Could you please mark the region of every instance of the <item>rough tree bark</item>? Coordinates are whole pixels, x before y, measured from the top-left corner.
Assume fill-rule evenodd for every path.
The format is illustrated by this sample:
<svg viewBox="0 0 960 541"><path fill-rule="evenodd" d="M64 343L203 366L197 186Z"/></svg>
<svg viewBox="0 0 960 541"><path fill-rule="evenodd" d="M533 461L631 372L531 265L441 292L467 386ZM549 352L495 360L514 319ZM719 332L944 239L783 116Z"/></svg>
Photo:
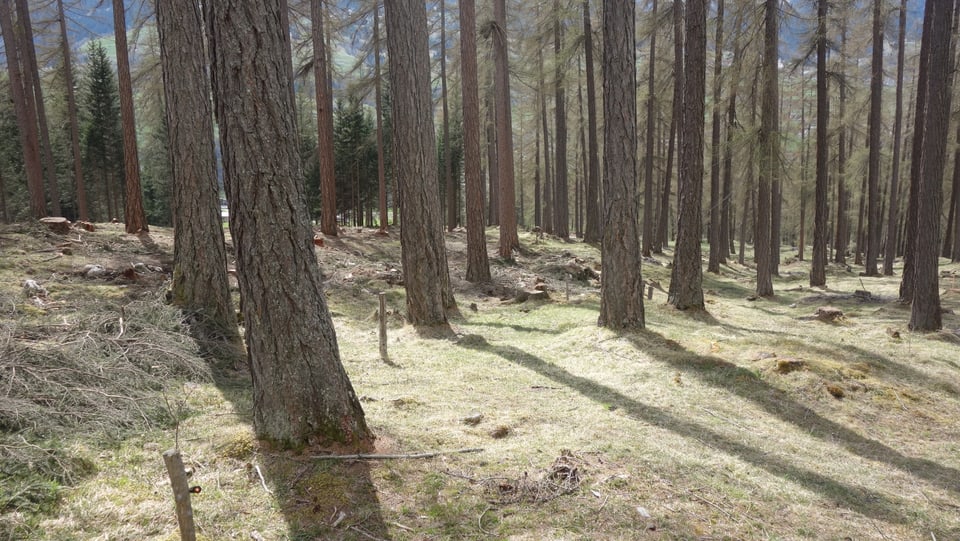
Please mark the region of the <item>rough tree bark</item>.
<svg viewBox="0 0 960 541"><path fill-rule="evenodd" d="M173 218L176 231L174 242L173 303L200 315L202 324L207 332L231 342L239 341L237 323L231 302L226 269L227 261L220 210L209 81L203 56L203 22L199 5L194 0L170 0L157 3L156 9L169 141L170 162L173 174Z"/></svg>
<svg viewBox="0 0 960 541"><path fill-rule="evenodd" d="M430 88L429 48L425 4L414 0L392 0L384 4L393 109L394 149L396 177L400 186L400 211L403 217L401 243L408 321L417 326L446 325L447 311L455 308L446 258L438 183L435 136Z"/></svg>
<svg viewBox="0 0 960 541"><path fill-rule="evenodd" d="M130 233L145 232L149 230L143 205L137 144L137 138L132 85L128 52L127 48L125 12L123 0L113 0L113 11L120 104L123 139L125 187L125 232Z"/></svg>
<svg viewBox="0 0 960 541"><path fill-rule="evenodd" d="M43 159L46 170L47 186L49 198L49 208L54 216L62 216L59 188L54 157L50 140L47 118L34 42L34 37L28 4L27 0L16 0L16 7L18 15L17 21L21 28L20 38L23 40L21 50L24 54L22 58L25 90L34 92L41 147L43 152Z"/></svg>
<svg viewBox="0 0 960 541"><path fill-rule="evenodd" d="M904 264L899 291L899 302L909 303L913 301L915 282L915 261L919 199L921 168L925 146L926 113L928 94L928 67L931 50L930 27L932 20L932 2L927 2L925 6L918 72L917 77L912 149L910 172L910 187L907 210L905 234Z"/></svg>
<svg viewBox="0 0 960 541"><path fill-rule="evenodd" d="M759 138L760 153L757 198L757 220L755 240L755 249L757 261L757 296L764 297L773 295L772 276L773 257L771 252L774 242L771 238L771 223L772 213L771 188L779 174L778 93L778 0L764 0L765 21L762 78L761 123Z"/></svg>
<svg viewBox="0 0 960 541"><path fill-rule="evenodd" d="M720 171L721 109L722 94L721 81L723 50L723 30L724 0L718 0L717 5L713 91L711 147L710 178L710 194L709 254L708 267L709 272L720 273L720 262L725 259L726 248L722 240L721 211L722 207Z"/></svg>
<svg viewBox="0 0 960 541"><path fill-rule="evenodd" d="M846 136L847 128L845 115L846 111L846 85L839 84L839 114L837 166L837 194L834 251L834 262L845 265L849 233L849 222L847 214L849 196L846 190L846 159L847 149ZM839 57L839 67L840 79L844 81L845 73L847 32L846 17L841 15L841 41Z"/></svg>
<svg viewBox="0 0 960 541"><path fill-rule="evenodd" d="M555 169L554 206L555 234L562 239L569 239L569 212L568 189L566 109L564 78L564 65L562 47L563 26L559 0L553 0L553 11L554 56L555 68L554 86L555 94Z"/></svg>
<svg viewBox="0 0 960 541"><path fill-rule="evenodd" d="M617 329L644 328L643 283L641 273L641 250L639 237L636 148L637 150L636 104L635 4L633 0L609 0L603 3L603 54L604 164L605 206L602 247L603 273L599 325Z"/></svg>
<svg viewBox="0 0 960 541"><path fill-rule="evenodd" d="M475 4L474 0L459 0L460 22L461 64L461 84L463 99L464 163L467 231L467 263L466 280L475 283L491 280L486 243L483 210L481 163L479 92L477 56L477 40Z"/></svg>
<svg viewBox="0 0 960 541"><path fill-rule="evenodd" d="M7 67L22 151L32 214L36 219L47 216L42 170L37 129L36 107L32 89L25 89L20 47L16 35L11 10L12 6L10 0L2 0L0 4L0 21L5 47Z"/></svg>
<svg viewBox="0 0 960 541"><path fill-rule="evenodd" d="M499 184L499 257L512 260L512 250L519 248L515 203L516 199L515 191L512 123L507 46L506 15L505 0L494 0L494 18L496 27L493 35L495 83L495 109L497 136L497 156Z"/></svg>
<svg viewBox="0 0 960 541"><path fill-rule="evenodd" d="M650 257L653 249L654 239L654 172L653 163L654 159L655 113L655 63L657 29L655 25L651 30L650 43L650 52L648 64L648 92L646 112L645 156L644 167L644 195L642 245L642 256ZM657 0L652 0L651 17L655 22L657 18Z"/></svg>
<svg viewBox="0 0 960 541"><path fill-rule="evenodd" d="M325 299L310 228L295 125L295 107L290 98L291 70L290 52L285 42L286 29L282 24L282 0L222 0L204 3L216 113L222 146L224 176L231 219L231 232L237 251L237 264L250 366L254 385L254 426L259 436L289 446L336 443L357 448L368 447L373 437L366 425L361 405L341 364L335 332Z"/></svg>
<svg viewBox="0 0 960 541"><path fill-rule="evenodd" d="M882 120L881 113L883 78L883 26L884 12L881 0L874 0L871 75L871 90L869 124L867 223L865 259L865 274L870 277L879 275L877 266L880 246L880 236L882 229L882 219L880 215L879 171L880 167L880 133Z"/></svg>
<svg viewBox="0 0 960 541"><path fill-rule="evenodd" d="M332 237L338 235L337 220L336 187L334 149L334 130L332 89L329 83L323 13L321 0L310 0L311 16L311 28L313 55L313 65L318 132L318 159L320 171L321 203L321 232Z"/></svg>
<svg viewBox="0 0 960 541"><path fill-rule="evenodd" d="M899 34L898 38L897 75L895 105L893 153L889 192L889 207L887 221L887 234L884 252L883 275L893 275L893 266L896 253L899 198L899 184L903 105L903 88L905 53L906 14L906 0L901 0L898 27Z"/></svg>
<svg viewBox="0 0 960 541"><path fill-rule="evenodd" d="M63 58L68 114L70 125L71 148L72 152L78 216L81 221L90 221L87 196L82 165L82 156L80 148L80 136L79 119L74 87L74 82L71 52L67 34L66 19L63 6L63 0L57 0L57 9L59 23L61 47Z"/></svg>
<svg viewBox="0 0 960 541"><path fill-rule="evenodd" d="M586 186L586 222L584 236L584 241L590 243L600 242L602 233L601 229L602 219L600 210L601 206L600 165L598 144L596 90L592 28L588 0L583 1L585 62L587 94L587 133L589 162Z"/></svg>
<svg viewBox="0 0 960 541"><path fill-rule="evenodd" d="M686 4L685 26L684 85L682 123L678 131L682 133L679 160L679 199L677 237L673 267L667 302L679 309L703 309L701 240L702 208L704 112L705 106L706 34L706 0L688 0Z"/></svg>
<svg viewBox="0 0 960 541"><path fill-rule="evenodd" d="M946 143L949 124L951 93L948 73L951 67L950 46L953 1L929 1L934 6L927 12L932 18L929 26L930 36L926 92L925 129L918 196L914 270L914 291L909 328L915 331L934 331L942 328L942 315L939 292L939 270L938 266L939 250L940 216L942 201L942 182L946 153Z"/></svg>
<svg viewBox="0 0 960 541"><path fill-rule="evenodd" d="M826 285L827 238L829 234L827 225L828 217L827 201L828 197L828 160L829 100L826 67L826 22L828 7L828 0L817 0L817 32L816 36L817 62L816 89L817 101L816 165L814 225L812 264L809 282L811 286L822 286Z"/></svg>

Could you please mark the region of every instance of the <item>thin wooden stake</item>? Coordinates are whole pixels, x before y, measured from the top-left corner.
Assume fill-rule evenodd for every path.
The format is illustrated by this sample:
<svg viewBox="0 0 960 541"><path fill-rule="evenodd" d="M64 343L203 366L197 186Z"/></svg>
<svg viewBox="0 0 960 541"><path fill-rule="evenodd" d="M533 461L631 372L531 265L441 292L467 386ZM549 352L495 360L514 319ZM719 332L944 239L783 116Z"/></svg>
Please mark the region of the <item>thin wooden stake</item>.
<svg viewBox="0 0 960 541"><path fill-rule="evenodd" d="M648 286L647 297L648 299L652 299L653 293L653 286Z"/></svg>
<svg viewBox="0 0 960 541"><path fill-rule="evenodd" d="M385 292L381 292L378 294L379 306L379 351L381 360L385 362L389 361L387 349L387 331L386 308Z"/></svg>
<svg viewBox="0 0 960 541"><path fill-rule="evenodd" d="M179 450L171 449L162 453L171 483L176 506L176 512L182 541L196 541L196 535L191 503L191 493Z"/></svg>

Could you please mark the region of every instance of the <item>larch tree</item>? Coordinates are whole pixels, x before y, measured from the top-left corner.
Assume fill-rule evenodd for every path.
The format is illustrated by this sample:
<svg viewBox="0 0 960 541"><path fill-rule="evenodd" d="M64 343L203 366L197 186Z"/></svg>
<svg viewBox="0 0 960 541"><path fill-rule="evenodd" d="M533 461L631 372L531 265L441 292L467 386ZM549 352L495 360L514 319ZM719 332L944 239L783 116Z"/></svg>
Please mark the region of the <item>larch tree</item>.
<svg viewBox="0 0 960 541"><path fill-rule="evenodd" d="M815 208L811 271L809 280L810 286L826 286L827 240L829 235L828 226L828 174L829 100L827 80L827 46L826 25L828 6L828 0L817 0L817 24L816 38L817 63L816 84L817 110L816 155Z"/></svg>
<svg viewBox="0 0 960 541"><path fill-rule="evenodd" d="M757 263L757 296L764 297L773 296L772 275L773 256L771 252L774 243L771 239L772 217L771 187L779 175L778 90L778 59L779 27L778 16L779 4L778 0L764 0L764 41L762 67L762 77L761 122L759 138L760 167L757 192L755 248Z"/></svg>
<svg viewBox="0 0 960 541"><path fill-rule="evenodd" d="M880 165L880 136L882 125L883 51L883 21L886 14L881 0L874 0L873 17L873 31L870 94L868 175L867 228L867 238L865 254L865 275L870 276L878 275L878 264L880 245L880 234L882 230L882 219L880 211L880 194L879 187Z"/></svg>
<svg viewBox="0 0 960 541"><path fill-rule="evenodd" d="M682 122L680 128L682 144L680 148L678 186L679 196L677 236L670 286L668 292L668 303L681 310L705 308L702 286L701 227L703 172L703 150L705 94L706 48L706 0L688 0L685 5L684 88Z"/></svg>
<svg viewBox="0 0 960 541"><path fill-rule="evenodd" d="M657 240L652 248L654 252L661 253L664 247L668 244L670 207L671 183L675 150L682 145L682 133L679 127L682 123L684 87L684 37L683 33L684 7L682 0L673 0L672 15L674 32L673 103L664 179L661 195L660 206L661 210L658 221L657 234Z"/></svg>
<svg viewBox="0 0 960 541"><path fill-rule="evenodd" d="M601 212L600 160L599 159L595 76L594 61L593 32L589 8L590 0L584 0L583 5L584 29L584 49L586 77L587 111L588 169L586 183L585 206L585 222L584 241L590 243L600 243L602 233L601 228L602 221Z"/></svg>
<svg viewBox="0 0 960 541"><path fill-rule="evenodd" d="M0 3L0 26L2 30L11 95L19 132L32 214L36 218L41 218L47 215L37 124L36 107L32 88L26 89L22 64L23 53L17 37L17 31L14 26L11 1L3 0Z"/></svg>
<svg viewBox="0 0 960 541"><path fill-rule="evenodd" d="M73 162L73 168L78 216L81 221L88 221L90 217L88 208L87 191L84 178L80 145L80 130L78 110L76 101L71 50L68 38L65 13L62 0L57 0L57 12L60 34L60 42L63 58L67 105L70 128L71 147Z"/></svg>
<svg viewBox="0 0 960 541"><path fill-rule="evenodd" d="M170 162L173 174L174 264L172 292L174 304L199 314L202 324L208 332L232 342L239 340L236 318L232 307L226 269L227 261L220 209L209 80L203 55L198 53L204 50L202 12L194 0L170 0L156 3L156 12L169 142Z"/></svg>
<svg viewBox="0 0 960 541"><path fill-rule="evenodd" d="M40 141L44 166L46 170L47 188L49 199L49 209L54 216L61 216L62 212L55 160L51 143L45 103L41 83L38 63L36 53L33 29L27 0L16 0L17 22L20 28L19 37L23 40L21 46L25 92L33 92L39 131Z"/></svg>
<svg viewBox="0 0 960 541"><path fill-rule="evenodd" d="M743 25L743 9L737 11L734 23L733 56L731 66L732 72L727 103L727 125L723 156L723 173L721 227L721 244L732 253L736 253L734 245L733 194L733 157L734 135L739 128L737 117L737 107L738 91L743 64L743 47L742 43Z"/></svg>
<svg viewBox="0 0 960 541"><path fill-rule="evenodd" d="M554 208L554 230L556 235L562 239L569 239L569 213L568 188L566 107L564 73L564 64L562 43L564 28L559 0L553 0L553 26L555 75L554 80L555 102L555 132L554 139L555 143Z"/></svg>
<svg viewBox="0 0 960 541"><path fill-rule="evenodd" d="M235 243L248 357L254 385L254 426L258 436L289 446L336 443L357 448L368 447L373 437L365 422L363 411L342 365L331 316L324 297L321 274L315 254L298 151L295 106L291 99L292 68L282 20L282 0L220 0L204 3L215 107L222 147L224 179L229 206L231 233Z"/></svg>
<svg viewBox="0 0 960 541"><path fill-rule="evenodd" d="M550 137L547 102L547 87L545 82L543 52L546 47L545 39L537 51L538 65L538 90L540 119L543 135L543 153L544 175L542 197L542 221L541 226L544 233L554 234L554 214L552 169ZM539 20L539 3L537 3L537 12Z"/></svg>
<svg viewBox="0 0 960 541"><path fill-rule="evenodd" d="M884 251L883 274L888 276L893 275L893 265L897 250L897 242L899 195L899 185L902 125L903 107L903 88L905 56L906 14L906 0L901 0L899 11L897 69L893 142L893 152L888 197L889 203L887 221L887 230Z"/></svg>
<svg viewBox="0 0 960 541"><path fill-rule="evenodd" d="M499 184L499 228L500 234L498 251L501 258L512 259L512 251L520 247L517 229L512 124L510 93L505 0L494 0L494 30L493 30L495 106L498 176Z"/></svg>
<svg viewBox="0 0 960 541"><path fill-rule="evenodd" d="M388 212L387 201L386 162L383 128L383 103L381 83L381 57L380 24L379 19L380 5L379 0L374 3L373 10L374 73L377 156L378 164L378 190L379 234L386 234Z"/></svg>
<svg viewBox="0 0 960 541"><path fill-rule="evenodd" d="M642 260L639 233L638 209L639 197L636 181L637 169L636 87L635 2L631 0L606 0L603 5L602 56L603 60L604 165L603 169L605 193L602 250L603 273L599 325L615 329L644 328L643 284L641 269Z"/></svg>
<svg viewBox="0 0 960 541"><path fill-rule="evenodd" d="M433 122L427 22L425 4L414 0L392 0L384 4L393 113L395 172L400 191L400 211L404 221L401 230L401 254L403 266L408 320L416 326L434 326L447 324L447 310L455 307L449 276L443 236L443 223L439 194L435 134Z"/></svg>
<svg viewBox="0 0 960 541"><path fill-rule="evenodd" d="M721 121L722 91L721 81L723 50L723 34L724 0L718 0L716 15L716 30L714 60L712 117L711 150L710 173L710 211L708 272L720 273L720 263L725 262L727 249L723 242L721 220L722 209L720 172L721 166Z"/></svg>
<svg viewBox="0 0 960 541"><path fill-rule="evenodd" d="M849 193L846 188L847 128L846 118L846 84L840 84L838 106L839 104L837 147L837 188L835 234L833 246L835 251L834 256L834 262L845 265L849 231L849 220L847 216ZM846 57L847 23L845 14L840 16L841 26L840 50L838 57L839 67L837 71L842 82L846 76Z"/></svg>
<svg viewBox="0 0 960 541"><path fill-rule="evenodd" d="M139 156L137 146L137 137L132 85L126 34L125 8L123 0L113 0L113 12L117 67L119 86L121 121L122 125L125 186L125 229L128 234L148 231L141 190Z"/></svg>
<svg viewBox="0 0 960 541"><path fill-rule="evenodd" d="M336 183L334 152L333 94L328 73L326 44L324 29L324 16L322 8L322 0L310 0L312 45L313 49L313 64L318 132L318 158L320 170L321 212L321 232L325 235L334 236L338 235L337 220Z"/></svg>
<svg viewBox="0 0 960 541"><path fill-rule="evenodd" d="M446 27L446 0L440 0L439 4L440 10L440 67L441 101L443 118L442 123L442 171L443 175L442 182L445 191L446 227L448 231L453 231L458 224L458 206L456 181L453 176L450 136L450 115L448 93Z"/></svg>
<svg viewBox="0 0 960 541"><path fill-rule="evenodd" d="M463 108L464 166L467 229L467 261L466 280L473 283L486 282L491 279L486 243L483 206L481 163L479 93L477 47L476 13L474 0L459 0L461 59L461 83Z"/></svg>
<svg viewBox="0 0 960 541"><path fill-rule="evenodd" d="M657 26L653 25L651 29L650 42L650 51L648 65L648 92L646 108L645 158L644 163L644 194L642 243L642 255L650 258L654 243L654 169L653 164L654 160L655 118L655 69ZM652 19L656 22L658 5L657 0L652 0L651 15Z"/></svg>
<svg viewBox="0 0 960 541"><path fill-rule="evenodd" d="M919 217L919 198L921 179L921 167L924 157L926 132L928 89L928 67L932 46L932 32L930 28L933 16L933 2L926 2L924 10L924 16L917 76L910 172L910 186L906 216L905 235L904 263L899 291L899 300L904 303L913 302L915 289L915 271L917 230Z"/></svg>
<svg viewBox="0 0 960 541"><path fill-rule="evenodd" d="M919 189L914 270L914 290L909 328L915 331L934 331L942 328L942 312L940 303L938 259L941 224L942 188L950 112L951 92L949 77L952 61L950 53L951 28L954 6L952 1L930 1L933 6L929 13L932 17L929 27L930 37L926 92L925 129Z"/></svg>

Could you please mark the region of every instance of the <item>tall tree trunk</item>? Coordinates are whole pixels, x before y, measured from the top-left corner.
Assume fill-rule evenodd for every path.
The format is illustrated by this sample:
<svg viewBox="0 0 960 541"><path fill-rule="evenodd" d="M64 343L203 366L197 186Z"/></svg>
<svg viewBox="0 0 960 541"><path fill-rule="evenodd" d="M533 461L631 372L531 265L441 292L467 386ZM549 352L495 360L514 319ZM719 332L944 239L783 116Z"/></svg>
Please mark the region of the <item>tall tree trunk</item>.
<svg viewBox="0 0 960 541"><path fill-rule="evenodd" d="M577 87L579 147L580 164L577 169L575 193L576 225L576 234L579 239L583 239L584 235L583 225L584 219L583 205L584 199L583 189L589 174L589 164L590 158L588 154L586 139L586 132L583 102L582 69L582 65L578 60L578 78Z"/></svg>
<svg viewBox="0 0 960 541"><path fill-rule="evenodd" d="M499 254L501 258L512 259L512 250L519 248L515 203L515 193L512 120L510 93L505 0L494 0L494 17L497 28L493 38L494 49L495 91L495 111L497 131L497 151L499 175Z"/></svg>
<svg viewBox="0 0 960 541"><path fill-rule="evenodd" d="M650 54L648 64L648 91L646 113L645 155L644 166L644 196L643 215L642 256L650 257L653 249L654 239L654 165L655 110L655 64L657 28L655 24L651 29L650 44ZM651 19L657 21L657 0L652 0L651 13Z"/></svg>
<svg viewBox="0 0 960 541"><path fill-rule="evenodd" d="M887 221L887 239L884 252L883 275L893 275L893 265L896 254L897 238L898 209L900 196L899 187L903 102L903 88L905 53L906 13L906 0L901 0L898 33L898 49L895 116L894 123L892 168L891 172L889 192L889 207Z"/></svg>
<svg viewBox="0 0 960 541"><path fill-rule="evenodd" d="M378 192L379 234L385 234L388 221L385 151L383 133L383 113L381 79L381 61L380 28L379 19L380 5L379 0L374 5L373 29L374 53L374 72L376 127L377 157L378 167ZM482 203L479 211L482 212Z"/></svg>
<svg viewBox="0 0 960 541"><path fill-rule="evenodd" d="M924 158L925 142L925 124L928 119L926 113L928 94L928 77L927 68L932 47L930 38L933 6L934 2L926 2L925 7L916 90L915 113L910 172L910 189L907 209L903 273L899 290L900 302L912 302L914 298L916 241L918 230L919 197L921 170L921 164Z"/></svg>
<svg viewBox="0 0 960 541"><path fill-rule="evenodd" d="M817 73L816 77L817 91L816 171L815 192L815 213L812 263L809 282L811 286L826 286L827 240L829 233L827 224L828 218L827 202L829 189L828 180L829 155L828 150L829 126L829 101L826 66L827 57L826 44L826 22L828 7L828 0L817 0Z"/></svg>
<svg viewBox="0 0 960 541"><path fill-rule="evenodd" d="M555 94L555 124L556 128L555 139L556 150L555 155L555 173L554 206L555 234L562 239L569 239L569 214L568 189L566 108L564 78L563 73L565 67L562 52L562 43L563 29L559 0L554 0L553 4L555 76L554 80Z"/></svg>
<svg viewBox="0 0 960 541"><path fill-rule="evenodd" d="M397 178L401 189L400 205L403 218L401 242L408 320L416 326L447 325L447 311L455 307L449 276L443 236L443 223L439 198L435 135L432 114L428 37L425 4L414 0L393 0L385 3L386 24L391 86L393 100L394 152Z"/></svg>
<svg viewBox="0 0 960 541"><path fill-rule="evenodd" d="M806 236L806 218L807 196L806 190L808 173L809 153L809 140L808 127L806 113L807 109L806 92L806 76L805 69L801 67L801 118L800 131L801 135L800 158L800 170L799 217L800 221L799 225L798 254L798 261L804 261Z"/></svg>
<svg viewBox="0 0 960 541"><path fill-rule="evenodd" d="M445 187L446 203L446 225L448 231L453 231L457 225L457 200L456 185L452 173L452 163L450 143L450 129L447 81L446 60L446 0L440 0L441 31L440 36L440 64L441 96L443 119L442 129L443 161L443 177L442 182Z"/></svg>
<svg viewBox="0 0 960 541"><path fill-rule="evenodd" d="M230 211L231 233L237 248L237 264L250 366L254 384L254 426L259 436L288 446L302 446L311 442L344 444L353 447L367 447L373 437L365 423L362 407L341 364L335 332L323 292L321 276L313 246L297 142L294 104L290 98L290 52L285 41L286 28L280 24L282 2L275 0L220 0L204 3L217 118L222 143L224 176Z"/></svg>
<svg viewBox="0 0 960 541"><path fill-rule="evenodd" d="M601 197L600 174L600 165L598 143L596 92L592 27L589 9L589 0L583 1L585 62L587 93L587 118L588 126L587 131L589 164L586 185L586 227L584 235L584 241L590 243L600 242L602 234Z"/></svg>
<svg viewBox="0 0 960 541"><path fill-rule="evenodd" d="M461 84L463 99L464 163L467 231L467 263L466 280L473 283L486 282L491 280L486 243L483 210L481 163L479 94L477 55L476 18L474 0L459 0L460 22L461 64Z"/></svg>
<svg viewBox="0 0 960 541"><path fill-rule="evenodd" d="M737 121L736 106L740 76L742 69L742 59L743 49L741 44L742 26L742 12L738 12L735 21L734 54L732 62L733 73L731 78L730 91L728 99L726 141L724 146L723 167L723 187L721 225L721 238L724 249L723 254L729 249L731 253L735 253L733 223L733 177L732 173L733 155L733 135L738 128Z"/></svg>
<svg viewBox="0 0 960 541"><path fill-rule="evenodd" d="M909 328L915 331L934 331L943 328L939 293L939 270L938 266L942 181L946 152L946 141L949 124L951 93L948 73L951 67L950 44L953 1L933 1L929 13L932 17L929 27L930 32L926 108L924 125L925 129L918 197L918 216L914 269L914 291Z"/></svg>
<svg viewBox="0 0 960 541"><path fill-rule="evenodd" d="M636 85L635 4L634 0L609 0L604 2L603 23L603 65L604 151L605 223L601 248L604 265L604 279L601 283L600 325L616 329L644 328L643 283L641 273L641 254L639 238L636 176L637 172Z"/></svg>
<svg viewBox="0 0 960 541"><path fill-rule="evenodd" d="M544 174L542 201L542 228L544 232L550 234L554 234L554 213L552 163L550 157L550 144L548 114L546 103L546 87L544 73L544 65L542 51L546 46L545 40L542 47L538 49L538 83L540 99L540 110L541 122L543 130Z"/></svg>
<svg viewBox="0 0 960 541"><path fill-rule="evenodd" d="M713 94L711 146L710 181L710 190L711 194L710 205L709 250L708 272L720 273L720 263L725 260L726 248L722 240L721 211L722 206L721 195L720 165L721 115L721 100L722 96L721 79L723 48L723 26L724 4L723 0L717 0Z"/></svg>
<svg viewBox="0 0 960 541"><path fill-rule="evenodd" d="M682 123L679 131L682 142L680 149L678 225L674 261L667 302L679 309L703 309L701 238L703 167L703 151L706 55L706 0L688 0L686 5L685 26L684 85Z"/></svg>
<svg viewBox="0 0 960 541"><path fill-rule="evenodd" d="M321 233L332 237L338 235L337 220L336 187L334 149L334 130L332 89L329 82L326 45L324 29L324 16L322 8L322 0L311 0L311 33L313 52L313 66L318 129L317 148L320 173L321 203Z"/></svg>
<svg viewBox="0 0 960 541"><path fill-rule="evenodd" d="M123 137L125 196L125 229L127 233L147 232L148 228L142 199L133 94L126 36L125 8L123 0L113 0L113 8L120 104Z"/></svg>
<svg viewBox="0 0 960 541"><path fill-rule="evenodd" d="M882 120L881 113L883 70L883 21L885 14L880 0L874 0L872 56L871 69L871 92L869 123L868 198L867 206L868 212L866 241L865 274L869 276L879 275L877 267L880 247L880 236L882 229L882 219L880 213L879 177L880 171L880 133Z"/></svg>
<svg viewBox="0 0 960 541"><path fill-rule="evenodd" d="M834 262L845 265L849 233L849 220L847 215L849 195L845 187L846 181L846 139L847 129L845 112L846 100L846 85L839 84L839 120L838 135L837 174L836 233L834 245ZM841 81L845 76L847 30L845 13L841 18L841 42L839 58L840 65L839 70Z"/></svg>
<svg viewBox="0 0 960 541"><path fill-rule="evenodd" d="M25 91L32 91L34 95L41 147L43 152L44 165L46 169L47 188L50 199L49 208L54 216L61 216L62 214L55 162L50 141L49 131L34 42L34 37L28 4L27 0L16 0L18 16L17 21L21 27L20 37L24 40L20 50L24 53L22 57Z"/></svg>
<svg viewBox="0 0 960 541"><path fill-rule="evenodd" d="M156 7L169 141L170 162L173 175L174 265L172 290L174 304L201 315L203 325L211 336L220 336L239 345L239 336L236 318L232 307L226 269L227 261L222 223L214 146L212 111L209 97L210 85L203 56L203 21L199 5L194 0L171 0L157 3Z"/></svg>
<svg viewBox="0 0 960 541"><path fill-rule="evenodd" d="M493 95L493 89L491 84L486 102L487 117L486 130L487 155L488 167L488 189L489 193L488 220L489 225L499 225L499 170L497 148L497 140L494 102Z"/></svg>
<svg viewBox="0 0 960 541"><path fill-rule="evenodd" d="M10 223L10 218L7 200L7 195L5 181L1 171L0 174L0 218L4 224Z"/></svg>
<svg viewBox="0 0 960 541"><path fill-rule="evenodd" d="M682 0L673 0L674 55L674 80L672 116L667 155L665 180L661 197L661 205L662 211L659 219L658 236L663 248L669 244L669 226L671 179L675 149L682 147L682 131L680 127L683 123L684 75L684 37L683 32L684 6ZM678 176L680 167L678 158Z"/></svg>
<svg viewBox="0 0 960 541"><path fill-rule="evenodd" d="M64 62L64 70L67 104L70 127L71 144L78 216L81 221L90 221L87 197L82 165L82 156L79 143L80 137L79 119L75 95L71 51L68 39L65 15L63 5L63 0L57 0L57 5L61 46Z"/></svg>
<svg viewBox="0 0 960 541"><path fill-rule="evenodd" d="M779 139L777 113L778 101L778 0L764 0L765 24L764 39L762 100L761 101L761 126L759 134L760 160L760 170L758 178L757 203L757 221L755 243L757 263L757 295L761 297L773 296L772 277L773 257L771 252L774 242L770 237L777 235L772 229L771 189L779 175Z"/></svg>
<svg viewBox="0 0 960 541"><path fill-rule="evenodd" d="M540 147L541 131L539 121L535 119L535 160L534 183L534 225L542 228L542 208L541 185L541 174ZM538 88L537 93L538 99L542 89Z"/></svg>
<svg viewBox="0 0 960 541"><path fill-rule="evenodd" d="M0 24L2 31L14 110L18 125L29 194L31 211L36 219L47 216L37 125L35 97L32 88L25 88L25 76L22 66L24 53L21 49L12 17L11 2L4 0L0 2Z"/></svg>
<svg viewBox="0 0 960 541"><path fill-rule="evenodd" d="M866 216L868 192L868 179L866 176L862 178L860 193L858 217L855 240L855 247L854 262L857 266L863 264L863 255L865 252L865 244L866 240L864 232L864 225Z"/></svg>

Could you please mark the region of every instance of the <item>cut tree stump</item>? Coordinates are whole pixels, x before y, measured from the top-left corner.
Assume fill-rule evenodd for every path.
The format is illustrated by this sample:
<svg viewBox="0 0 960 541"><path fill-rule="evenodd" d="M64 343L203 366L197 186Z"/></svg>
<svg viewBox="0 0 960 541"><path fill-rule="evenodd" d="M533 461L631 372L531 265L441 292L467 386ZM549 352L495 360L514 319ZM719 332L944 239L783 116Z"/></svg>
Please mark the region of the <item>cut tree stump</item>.
<svg viewBox="0 0 960 541"><path fill-rule="evenodd" d="M47 226L47 228L56 233L61 234L66 234L70 232L71 222L65 218L61 217L45 217L38 220L42 223Z"/></svg>

